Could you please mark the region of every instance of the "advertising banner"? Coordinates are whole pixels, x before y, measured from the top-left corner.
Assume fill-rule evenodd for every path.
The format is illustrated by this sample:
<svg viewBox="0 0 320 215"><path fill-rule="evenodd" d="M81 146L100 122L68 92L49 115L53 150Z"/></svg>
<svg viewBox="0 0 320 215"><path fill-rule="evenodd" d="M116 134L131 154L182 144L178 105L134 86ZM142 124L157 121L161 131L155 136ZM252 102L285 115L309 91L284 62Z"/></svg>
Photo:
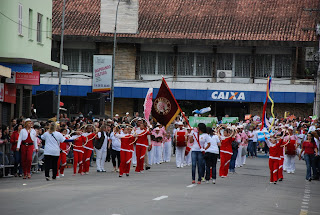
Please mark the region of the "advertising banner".
<svg viewBox="0 0 320 215"><path fill-rule="evenodd" d="M239 122L239 121L238 117L224 117L223 116L222 121L223 124L230 123L235 123Z"/></svg>
<svg viewBox="0 0 320 215"><path fill-rule="evenodd" d="M4 102L15 104L16 104L16 86L13 84L5 84L4 87Z"/></svg>
<svg viewBox="0 0 320 215"><path fill-rule="evenodd" d="M93 58L93 73L92 88L92 92L107 92L111 90L112 69L112 55L94 55Z"/></svg>
<svg viewBox="0 0 320 215"><path fill-rule="evenodd" d="M204 123L207 127L211 127L215 126L218 122L218 119L215 117L196 117L190 116L189 119L189 123L191 127L197 127L199 123Z"/></svg>

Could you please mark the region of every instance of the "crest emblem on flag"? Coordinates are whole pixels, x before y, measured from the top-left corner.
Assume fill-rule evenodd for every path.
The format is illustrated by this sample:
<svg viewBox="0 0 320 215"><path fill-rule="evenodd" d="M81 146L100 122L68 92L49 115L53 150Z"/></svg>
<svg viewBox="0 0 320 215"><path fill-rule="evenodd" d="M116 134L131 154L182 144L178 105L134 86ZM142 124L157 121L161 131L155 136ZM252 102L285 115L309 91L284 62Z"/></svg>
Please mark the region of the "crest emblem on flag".
<svg viewBox="0 0 320 215"><path fill-rule="evenodd" d="M171 104L169 100L164 97L160 97L156 99L154 103L154 107L156 112L161 115L166 115L170 112L171 108Z"/></svg>

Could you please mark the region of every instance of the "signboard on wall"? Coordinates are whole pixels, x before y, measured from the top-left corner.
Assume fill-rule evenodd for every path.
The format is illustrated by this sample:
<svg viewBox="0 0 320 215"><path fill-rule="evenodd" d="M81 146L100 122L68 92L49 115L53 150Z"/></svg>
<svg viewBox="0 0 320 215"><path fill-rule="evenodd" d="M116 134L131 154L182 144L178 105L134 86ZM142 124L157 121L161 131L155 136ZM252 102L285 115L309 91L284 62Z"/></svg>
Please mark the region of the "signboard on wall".
<svg viewBox="0 0 320 215"><path fill-rule="evenodd" d="M93 58L93 72L92 87L92 91L95 92L109 92L111 89L112 69L112 55L94 55Z"/></svg>
<svg viewBox="0 0 320 215"><path fill-rule="evenodd" d="M208 127L212 127L218 123L218 119L215 117L196 117L190 116L189 119L189 123L191 127L197 127L199 123L203 123Z"/></svg>
<svg viewBox="0 0 320 215"><path fill-rule="evenodd" d="M235 123L239 122L239 118L237 117L224 117L223 116L222 121L223 124L230 123Z"/></svg>
<svg viewBox="0 0 320 215"><path fill-rule="evenodd" d="M4 102L15 104L16 104L16 86L13 84L5 84L4 87Z"/></svg>
<svg viewBox="0 0 320 215"><path fill-rule="evenodd" d="M117 13L117 33L123 33L136 34L138 31L138 18L139 4L139 0L119 0L119 6L117 11L118 0L101 0L100 31L102 33L114 33L115 25L115 19Z"/></svg>
<svg viewBox="0 0 320 215"><path fill-rule="evenodd" d="M12 77L6 79L6 83L18 84L35 85L40 85L40 72L38 71L33 71L32 73L28 73L16 72L12 73Z"/></svg>

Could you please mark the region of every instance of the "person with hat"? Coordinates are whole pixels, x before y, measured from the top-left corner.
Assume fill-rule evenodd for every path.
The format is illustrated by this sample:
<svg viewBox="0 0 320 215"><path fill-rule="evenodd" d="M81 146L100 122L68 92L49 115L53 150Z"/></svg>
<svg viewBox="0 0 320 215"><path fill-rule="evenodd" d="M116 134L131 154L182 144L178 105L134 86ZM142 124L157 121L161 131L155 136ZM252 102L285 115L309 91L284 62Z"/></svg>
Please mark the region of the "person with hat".
<svg viewBox="0 0 320 215"><path fill-rule="evenodd" d="M162 147L163 137L161 133L160 134L160 129L159 127L155 127L157 128L153 129L152 134L151 142L153 150L153 163L156 164L160 164L161 160L162 152Z"/></svg>
<svg viewBox="0 0 320 215"><path fill-rule="evenodd" d="M176 131L174 136L176 145L176 164L177 168L183 168L183 164L185 155L185 151L187 144L187 140L188 136L187 135L187 131L184 129L183 124L180 120L178 123L178 128Z"/></svg>
<svg viewBox="0 0 320 215"><path fill-rule="evenodd" d="M27 118L24 123L24 127L20 132L17 144L17 146L16 150L19 151L21 147L21 160L23 171L24 176L23 179L27 179L26 178L30 179L31 177L31 169L33 150L35 149L37 153L38 151L38 146L37 141L36 132L32 127L32 123L31 119Z"/></svg>
<svg viewBox="0 0 320 215"><path fill-rule="evenodd" d="M186 127L188 128L185 128L187 132L187 145L185 153L185 157L184 164L186 166L191 166L192 164L191 153L191 149L194 143L193 135L193 131L190 127Z"/></svg>

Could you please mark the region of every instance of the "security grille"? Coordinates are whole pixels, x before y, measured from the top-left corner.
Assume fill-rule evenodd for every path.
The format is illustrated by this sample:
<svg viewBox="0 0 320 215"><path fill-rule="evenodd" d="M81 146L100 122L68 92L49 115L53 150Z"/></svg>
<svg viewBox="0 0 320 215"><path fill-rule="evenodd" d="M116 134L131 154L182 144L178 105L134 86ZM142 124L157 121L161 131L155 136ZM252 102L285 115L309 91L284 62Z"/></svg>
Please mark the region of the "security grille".
<svg viewBox="0 0 320 215"><path fill-rule="evenodd" d="M230 53L226 54L217 54L217 70L232 70L233 54L229 54Z"/></svg>
<svg viewBox="0 0 320 215"><path fill-rule="evenodd" d="M156 52L141 52L141 56L140 67L141 69L140 73L143 74L148 74L153 75L155 74L156 62Z"/></svg>
<svg viewBox="0 0 320 215"><path fill-rule="evenodd" d="M291 55L275 55L275 72L274 76L277 77L287 77L287 78L291 77L292 65L292 59Z"/></svg>
<svg viewBox="0 0 320 215"><path fill-rule="evenodd" d="M235 57L235 77L250 77L250 70L252 59L251 61L251 56L249 55L240 54L236 54Z"/></svg>
<svg viewBox="0 0 320 215"><path fill-rule="evenodd" d="M178 58L178 75L185 76L191 76L193 75L194 59L194 53L179 53Z"/></svg>
<svg viewBox="0 0 320 215"><path fill-rule="evenodd" d="M265 77L269 75L272 75L272 55L256 55L255 70L255 77Z"/></svg>
<svg viewBox="0 0 320 215"><path fill-rule="evenodd" d="M197 54L196 57L196 75L199 76L212 76L212 65L213 59L212 54Z"/></svg>

